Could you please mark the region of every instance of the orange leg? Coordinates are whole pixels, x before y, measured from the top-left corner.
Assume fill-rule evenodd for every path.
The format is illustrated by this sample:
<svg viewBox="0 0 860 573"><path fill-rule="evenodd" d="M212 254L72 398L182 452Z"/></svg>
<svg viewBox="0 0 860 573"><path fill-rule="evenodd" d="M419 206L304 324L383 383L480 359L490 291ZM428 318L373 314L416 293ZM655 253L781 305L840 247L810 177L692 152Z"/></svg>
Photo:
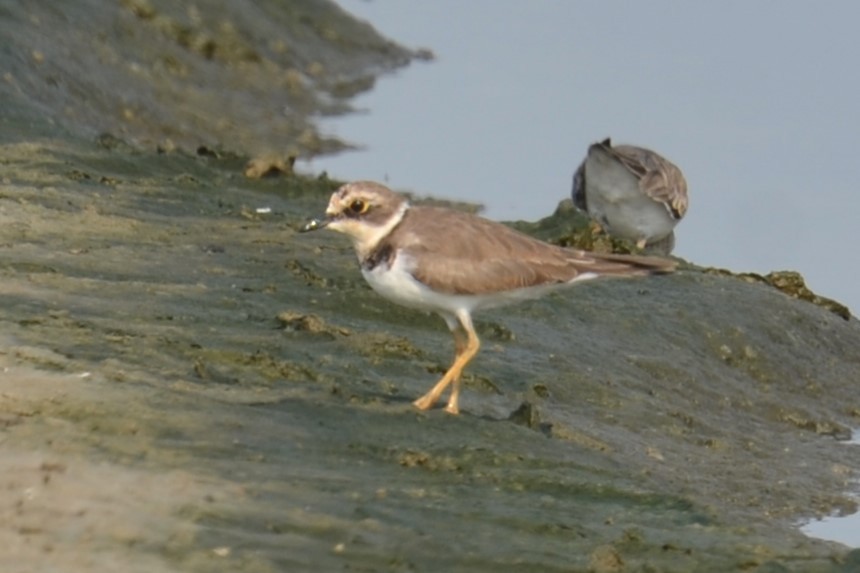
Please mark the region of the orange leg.
<svg viewBox="0 0 860 573"><path fill-rule="evenodd" d="M460 369L453 378L452 383L452 389L446 409L447 412L455 415L459 413L458 401L461 387L461 374L462 370L471 359L478 351L480 343L476 335L464 329L459 329L454 333L455 339L455 347L457 350L455 357L455 365L459 357L462 362ZM471 338L474 338L474 348L472 348ZM466 353L470 353L466 359L462 358Z"/></svg>
<svg viewBox="0 0 860 573"><path fill-rule="evenodd" d="M463 369L477 353L480 347L480 342L474 330L469 314L461 311L457 316L459 323L449 323L455 342L455 360L440 381L426 394L414 402L415 407L424 410L430 409L437 401L448 385L453 384L450 398L446 407L446 411L452 414L459 414L458 402L461 384L460 377Z"/></svg>

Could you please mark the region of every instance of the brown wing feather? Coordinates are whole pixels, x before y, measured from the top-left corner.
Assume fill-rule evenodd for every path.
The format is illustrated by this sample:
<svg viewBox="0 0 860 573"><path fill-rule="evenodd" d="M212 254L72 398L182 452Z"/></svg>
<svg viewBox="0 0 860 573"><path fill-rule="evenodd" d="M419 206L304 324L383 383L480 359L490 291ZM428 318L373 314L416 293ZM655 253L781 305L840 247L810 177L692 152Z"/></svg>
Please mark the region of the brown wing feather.
<svg viewBox="0 0 860 573"><path fill-rule="evenodd" d="M458 294L480 294L550 284L567 283L583 273L602 275L628 276L671 271L675 264L660 258L611 255L602 255L557 247L530 237L501 224L466 213L439 208L413 207L407 213L402 222L384 241L395 241L403 252L416 258L416 265L412 273L416 279L437 291ZM458 240L462 235L457 232L460 228L469 230L468 240Z"/></svg>
<svg viewBox="0 0 860 573"><path fill-rule="evenodd" d="M656 201L666 204L674 218L679 219L685 214L688 204L687 184L682 172L677 166L657 153L641 147L626 145L620 145L607 148L618 161L639 178L640 189L647 195Z"/></svg>

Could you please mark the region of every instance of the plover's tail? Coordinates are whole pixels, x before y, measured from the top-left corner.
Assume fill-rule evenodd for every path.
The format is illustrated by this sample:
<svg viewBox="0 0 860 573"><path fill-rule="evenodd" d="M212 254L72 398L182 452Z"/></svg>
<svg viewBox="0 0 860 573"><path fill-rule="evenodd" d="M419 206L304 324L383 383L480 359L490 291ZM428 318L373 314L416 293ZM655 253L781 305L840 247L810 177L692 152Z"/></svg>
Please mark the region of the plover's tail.
<svg viewBox="0 0 860 573"><path fill-rule="evenodd" d="M678 262L660 257L637 255L604 254L572 249L572 253L580 272L591 273L600 276L640 276L652 274L664 274L674 272Z"/></svg>

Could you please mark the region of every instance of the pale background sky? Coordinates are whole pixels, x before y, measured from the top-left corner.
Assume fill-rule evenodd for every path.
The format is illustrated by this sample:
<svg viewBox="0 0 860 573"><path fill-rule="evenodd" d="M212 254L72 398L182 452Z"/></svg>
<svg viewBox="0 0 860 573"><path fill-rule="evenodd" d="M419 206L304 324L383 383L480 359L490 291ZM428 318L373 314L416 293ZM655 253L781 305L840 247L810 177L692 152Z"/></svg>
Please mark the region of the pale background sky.
<svg viewBox="0 0 860 573"><path fill-rule="evenodd" d="M356 103L368 113L326 122L325 131L368 146L368 150L315 160L302 167L347 179L371 178L423 194L481 202L486 206L485 216L496 219L535 219L548 215L570 191L571 175L591 142L610 136L616 141L652 147L678 164L687 175L691 208L677 229L676 254L697 263L743 271L800 270L816 293L838 299L860 313L856 230L860 219L860 31L860 2L787 0L700 2L669 1L433 0L339 0L342 6L402 45L431 48L438 58L430 64L418 63L381 81Z"/></svg>

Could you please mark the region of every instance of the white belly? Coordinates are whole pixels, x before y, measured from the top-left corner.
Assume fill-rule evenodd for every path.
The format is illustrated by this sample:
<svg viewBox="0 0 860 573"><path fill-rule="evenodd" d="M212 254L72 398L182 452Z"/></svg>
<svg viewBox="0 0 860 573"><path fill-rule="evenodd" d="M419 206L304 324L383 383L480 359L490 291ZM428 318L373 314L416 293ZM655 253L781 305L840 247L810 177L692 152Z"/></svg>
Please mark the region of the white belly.
<svg viewBox="0 0 860 573"><path fill-rule="evenodd" d="M572 283L591 279L598 276L592 273L583 273L569 283L556 283L479 295L461 295L436 292L414 278L410 272L411 268L409 257L398 252L391 268L379 265L372 270L362 269L362 274L370 286L380 295L398 304L416 309L440 313L444 316L453 315L460 311L472 312L480 309L493 308L539 297L551 291L563 288Z"/></svg>
<svg viewBox="0 0 860 573"><path fill-rule="evenodd" d="M675 222L666 207L642 194L638 189L633 193L618 193L618 188L608 188L596 185L592 192L588 192L588 209L592 217L605 226L611 234L633 241L646 239L650 242L658 241L670 233L675 226Z"/></svg>
<svg viewBox="0 0 860 573"><path fill-rule="evenodd" d="M399 262L403 257L397 255L394 265L390 269L381 264L372 270L361 269L365 279L372 288L383 297L401 305L422 310L433 311L443 310L441 303L444 302L434 299L435 293L414 278ZM450 306L455 307L454 302L450 301ZM444 305L446 310L448 305Z"/></svg>

